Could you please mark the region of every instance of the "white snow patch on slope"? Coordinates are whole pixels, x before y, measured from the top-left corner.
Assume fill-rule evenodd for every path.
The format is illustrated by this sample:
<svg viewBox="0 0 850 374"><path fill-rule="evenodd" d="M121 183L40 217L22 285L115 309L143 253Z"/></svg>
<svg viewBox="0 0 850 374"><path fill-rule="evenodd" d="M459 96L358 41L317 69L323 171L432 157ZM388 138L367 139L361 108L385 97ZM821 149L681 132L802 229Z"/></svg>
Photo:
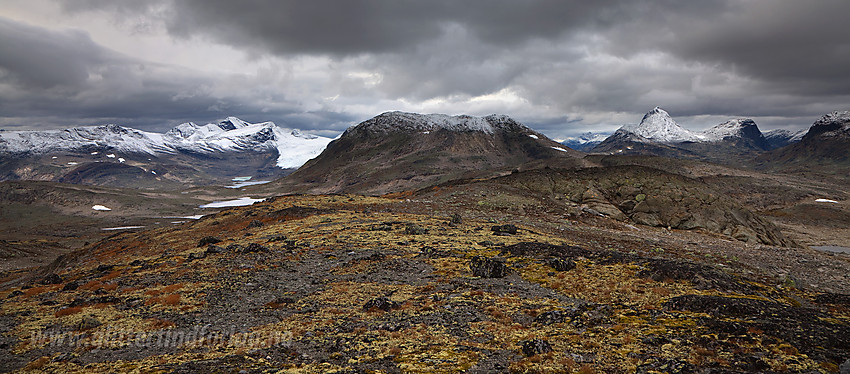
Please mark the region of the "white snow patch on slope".
<svg viewBox="0 0 850 374"><path fill-rule="evenodd" d="M103 205L95 205L91 207L93 208L91 209L98 211L109 211L113 210Z"/></svg>
<svg viewBox="0 0 850 374"><path fill-rule="evenodd" d="M566 152L570 152L565 149L560 147L552 146L551 148L559 151Z"/></svg>
<svg viewBox="0 0 850 374"><path fill-rule="evenodd" d="M531 138L535 139L539 139L539 137L538 136L533 134L532 134L527 135Z"/></svg>
<svg viewBox="0 0 850 374"><path fill-rule="evenodd" d="M121 227L117 227L103 228L100 230L106 231L110 231L123 230L134 229L143 228L146 226L123 226Z"/></svg>
<svg viewBox="0 0 850 374"><path fill-rule="evenodd" d="M820 199L816 199L815 202L826 203L839 203L839 202L834 200L822 198L818 198Z"/></svg>
<svg viewBox="0 0 850 374"><path fill-rule="evenodd" d="M201 208L218 208L229 207L248 206L258 202L264 201L266 199L255 199L248 197L243 197L238 199L223 201L218 201L198 206Z"/></svg>

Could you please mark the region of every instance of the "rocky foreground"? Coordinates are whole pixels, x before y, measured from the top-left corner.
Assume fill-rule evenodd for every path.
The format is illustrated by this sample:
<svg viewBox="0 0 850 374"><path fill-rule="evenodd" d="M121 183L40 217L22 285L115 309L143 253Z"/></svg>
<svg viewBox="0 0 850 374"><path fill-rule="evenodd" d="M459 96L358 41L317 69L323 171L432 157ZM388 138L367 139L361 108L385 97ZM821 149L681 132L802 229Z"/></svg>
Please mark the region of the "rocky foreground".
<svg viewBox="0 0 850 374"><path fill-rule="evenodd" d="M516 211L509 201L484 194L452 204L435 203L437 188L425 199L411 195L385 198L339 195L281 197L249 207L230 209L175 228L119 234L63 257L36 272L8 274L0 295L0 370L60 372L495 372L670 373L787 372L838 372L850 357L850 297L847 290L848 261L803 249L749 244L720 235L628 224L590 214L556 216L547 211ZM792 260L802 274L815 274L803 281L790 275L770 273L772 268L787 268Z"/></svg>

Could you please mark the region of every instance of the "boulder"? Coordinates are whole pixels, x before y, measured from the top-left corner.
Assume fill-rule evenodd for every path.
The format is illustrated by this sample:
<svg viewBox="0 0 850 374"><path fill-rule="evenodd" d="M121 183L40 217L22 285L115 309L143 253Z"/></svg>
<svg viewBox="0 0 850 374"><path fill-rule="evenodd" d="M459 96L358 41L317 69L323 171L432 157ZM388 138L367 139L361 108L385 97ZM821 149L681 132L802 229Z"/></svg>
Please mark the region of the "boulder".
<svg viewBox="0 0 850 374"><path fill-rule="evenodd" d="M511 224L506 224L504 225L500 225L492 226L491 229L494 235L504 236L513 235L517 234L518 229L515 225Z"/></svg>
<svg viewBox="0 0 850 374"><path fill-rule="evenodd" d="M541 339L534 339L530 340L522 341L520 343L523 354L528 357L534 356L534 355L552 352L552 348L550 344L546 341Z"/></svg>
<svg viewBox="0 0 850 374"><path fill-rule="evenodd" d="M508 270L504 259L500 258L488 258L481 256L476 256L471 259L470 268L474 276L485 278L502 278L507 274Z"/></svg>
<svg viewBox="0 0 850 374"><path fill-rule="evenodd" d="M363 309L368 311L369 310L376 309L385 311L389 311L397 308L400 306L399 303L388 299L387 297L380 297L370 300L364 305Z"/></svg>

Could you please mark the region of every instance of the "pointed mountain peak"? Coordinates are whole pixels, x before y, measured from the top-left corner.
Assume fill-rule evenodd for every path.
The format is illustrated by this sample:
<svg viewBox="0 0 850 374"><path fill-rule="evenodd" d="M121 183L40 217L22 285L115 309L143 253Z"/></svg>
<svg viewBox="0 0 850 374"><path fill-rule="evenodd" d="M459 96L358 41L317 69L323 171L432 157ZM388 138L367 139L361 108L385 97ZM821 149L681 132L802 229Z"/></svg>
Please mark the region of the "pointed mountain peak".
<svg viewBox="0 0 850 374"><path fill-rule="evenodd" d="M230 116L220 122L219 122L218 126L222 129L227 131L245 127L249 126L250 124L234 116Z"/></svg>
<svg viewBox="0 0 850 374"><path fill-rule="evenodd" d="M659 107L656 107L646 114L638 125L627 125L622 127L623 130L630 132L652 141L669 143L690 141L693 142L702 140L701 136L682 127L664 110Z"/></svg>

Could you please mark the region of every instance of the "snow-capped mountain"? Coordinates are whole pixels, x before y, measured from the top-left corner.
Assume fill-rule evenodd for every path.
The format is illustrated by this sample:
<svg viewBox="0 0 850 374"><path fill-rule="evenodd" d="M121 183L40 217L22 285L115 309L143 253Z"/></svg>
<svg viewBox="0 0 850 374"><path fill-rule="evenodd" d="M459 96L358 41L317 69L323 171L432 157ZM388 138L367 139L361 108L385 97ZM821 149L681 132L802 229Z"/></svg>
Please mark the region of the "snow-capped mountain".
<svg viewBox="0 0 850 374"><path fill-rule="evenodd" d="M718 142L725 141L737 143L742 146L762 150L767 150L771 147L756 124L752 119L744 118L730 120L703 131L701 134L705 142Z"/></svg>
<svg viewBox="0 0 850 374"><path fill-rule="evenodd" d="M534 163L565 167L584 164L581 158L583 154L564 146L504 115L493 115L482 117L386 112L349 128L317 157L311 160L292 174L280 180L277 188L289 191L316 193L346 193L351 192L373 194L414 190L454 179L488 177L507 174L518 168Z"/></svg>
<svg viewBox="0 0 850 374"><path fill-rule="evenodd" d="M498 130L513 126L521 126L533 135L539 136L538 133L516 122L508 116L502 115L492 115L485 117L477 117L465 115L453 116L442 114L423 114L394 111L381 114L356 126L351 127L344 133L350 133L368 132L374 134L385 134L395 132L418 132L429 133L433 131L442 130L457 132L480 132L491 134Z"/></svg>
<svg viewBox="0 0 850 374"><path fill-rule="evenodd" d="M825 115L816 121L806 134L801 140L806 140L810 138L825 137L846 138L844 139L850 138L850 111L843 111L841 112L835 111Z"/></svg>
<svg viewBox="0 0 850 374"><path fill-rule="evenodd" d="M782 165L782 168L791 170L800 169L808 171L825 171L831 175L846 175L850 169L850 124L850 111L828 113L815 121L800 141L767 153L761 157L760 161L770 165Z"/></svg>
<svg viewBox="0 0 850 374"><path fill-rule="evenodd" d="M320 153L332 139L305 134L296 129L287 129L276 126L273 122L267 122L252 124L232 116L218 123L199 125L190 122L182 124L163 134L143 131L112 124L108 125L79 127L62 130L34 131L8 131L0 132L0 154L22 154L35 155L59 152L115 152L127 154L142 154L154 156L163 154L190 153L210 154L234 152L266 152L275 151L278 155L277 166L281 168L296 168Z"/></svg>
<svg viewBox="0 0 850 374"><path fill-rule="evenodd" d="M612 133L599 133L587 132L575 137L568 137L560 142L564 145L573 149L581 151L588 151L609 137Z"/></svg>
<svg viewBox="0 0 850 374"><path fill-rule="evenodd" d="M623 126L621 129L635 134L655 142L670 143L693 142L697 142L705 140L705 136L701 134L685 129L673 120L669 113L658 107L656 107L646 114L638 125L631 124Z"/></svg>

